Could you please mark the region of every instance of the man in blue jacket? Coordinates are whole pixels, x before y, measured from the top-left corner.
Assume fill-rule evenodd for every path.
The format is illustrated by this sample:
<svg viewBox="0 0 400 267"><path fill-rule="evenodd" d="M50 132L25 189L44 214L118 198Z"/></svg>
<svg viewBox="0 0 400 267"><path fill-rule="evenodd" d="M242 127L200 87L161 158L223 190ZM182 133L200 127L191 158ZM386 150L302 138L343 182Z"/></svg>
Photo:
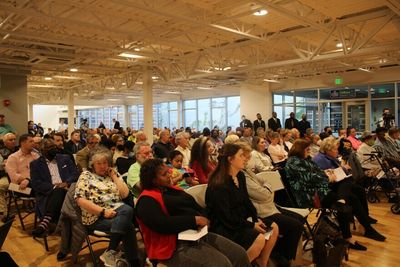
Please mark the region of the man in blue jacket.
<svg viewBox="0 0 400 267"><path fill-rule="evenodd" d="M36 194L37 208L41 222L37 228L31 233L37 237L44 235L47 231L50 222L57 222L60 215L60 211L67 191L70 184L77 181L79 174L76 166L68 155L60 154L56 145L52 139L43 139L41 146L42 156L30 163L30 172L32 187Z"/></svg>

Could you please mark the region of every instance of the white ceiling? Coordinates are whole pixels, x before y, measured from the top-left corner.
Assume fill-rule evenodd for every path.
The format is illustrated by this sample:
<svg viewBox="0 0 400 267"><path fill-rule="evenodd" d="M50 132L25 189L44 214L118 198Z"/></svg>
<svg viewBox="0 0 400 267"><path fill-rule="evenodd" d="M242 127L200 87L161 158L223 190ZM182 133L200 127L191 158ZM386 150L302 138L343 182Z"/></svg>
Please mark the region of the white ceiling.
<svg viewBox="0 0 400 267"><path fill-rule="evenodd" d="M28 89L31 103L65 103L67 90L72 90L78 104L96 104L108 99L120 99L127 102L138 100L132 96L141 97L143 70L149 70L154 78L155 101L206 95L234 95L241 81L263 84L265 79L283 81L295 79L310 79L323 75L336 75L350 70L363 71L373 71L389 66L398 66L400 59L400 0L256 0L250 1L194 0L0 0L0 68L27 70L31 72L28 79ZM256 16L252 13L264 9L269 13L264 16ZM128 58L120 56L121 52L133 54L140 58ZM78 72L71 72L70 68L77 68ZM344 47L336 47L341 42Z"/></svg>

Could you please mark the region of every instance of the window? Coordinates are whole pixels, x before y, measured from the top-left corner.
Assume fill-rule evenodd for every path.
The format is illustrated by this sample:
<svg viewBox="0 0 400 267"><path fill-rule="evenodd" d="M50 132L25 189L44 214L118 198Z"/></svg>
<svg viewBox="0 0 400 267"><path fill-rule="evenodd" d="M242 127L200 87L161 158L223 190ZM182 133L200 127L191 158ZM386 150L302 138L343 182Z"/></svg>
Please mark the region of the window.
<svg viewBox="0 0 400 267"><path fill-rule="evenodd" d="M239 96L235 96L233 97L228 97L227 100L227 126L231 126L233 130L234 129L240 124L240 98Z"/></svg>
<svg viewBox="0 0 400 267"><path fill-rule="evenodd" d="M199 99L198 102L198 129L201 130L205 128L206 127L211 128L211 118L210 103L210 99Z"/></svg>
<svg viewBox="0 0 400 267"><path fill-rule="evenodd" d="M395 85L394 83L391 83L387 84L382 84L372 85L370 86L371 98L379 98L394 97L395 95Z"/></svg>

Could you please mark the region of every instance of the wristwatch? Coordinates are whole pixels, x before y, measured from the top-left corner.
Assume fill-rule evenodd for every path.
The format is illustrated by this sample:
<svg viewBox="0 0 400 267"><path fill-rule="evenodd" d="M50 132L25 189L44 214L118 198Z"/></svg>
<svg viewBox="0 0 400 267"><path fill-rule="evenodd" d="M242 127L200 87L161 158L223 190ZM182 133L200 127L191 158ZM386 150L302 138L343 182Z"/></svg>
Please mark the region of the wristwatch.
<svg viewBox="0 0 400 267"><path fill-rule="evenodd" d="M103 208L99 215L100 218L104 218L105 212L105 208Z"/></svg>

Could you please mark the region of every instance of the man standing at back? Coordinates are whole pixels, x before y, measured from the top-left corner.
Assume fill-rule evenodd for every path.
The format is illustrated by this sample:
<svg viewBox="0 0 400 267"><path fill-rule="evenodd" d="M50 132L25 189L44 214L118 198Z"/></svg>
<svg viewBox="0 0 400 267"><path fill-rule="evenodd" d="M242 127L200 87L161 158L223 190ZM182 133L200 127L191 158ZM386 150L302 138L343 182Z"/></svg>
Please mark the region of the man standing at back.
<svg viewBox="0 0 400 267"><path fill-rule="evenodd" d="M306 133L306 130L310 128L311 128L310 122L306 120L308 119L307 118L306 114L302 114L302 119L299 123L298 121L298 129L300 133L301 137L304 137Z"/></svg>
<svg viewBox="0 0 400 267"><path fill-rule="evenodd" d="M290 113L290 117L286 119L285 124L285 128L288 129L298 128L298 123L299 123L297 119L295 118L295 114L296 113L292 112Z"/></svg>
<svg viewBox="0 0 400 267"><path fill-rule="evenodd" d="M260 127L264 129L265 132L266 128L265 122L262 118L260 113L257 113L257 120L254 121L253 124L254 133L256 133L258 129L259 127L260 129Z"/></svg>
<svg viewBox="0 0 400 267"><path fill-rule="evenodd" d="M242 115L240 125L241 128L252 128L252 124L250 120L245 117L245 115Z"/></svg>
<svg viewBox="0 0 400 267"><path fill-rule="evenodd" d="M30 186L30 162L38 158L39 156L38 154L33 152L33 147L34 143L33 138L30 134L24 134L20 136L19 141L20 149L16 152L9 156L6 165L6 170L10 178L11 182L19 185L20 189L24 189Z"/></svg>
<svg viewBox="0 0 400 267"><path fill-rule="evenodd" d="M272 116L268 121L268 128L273 130L275 133L278 129L282 128L282 126L279 118L277 118L277 114L276 112L272 112Z"/></svg>

